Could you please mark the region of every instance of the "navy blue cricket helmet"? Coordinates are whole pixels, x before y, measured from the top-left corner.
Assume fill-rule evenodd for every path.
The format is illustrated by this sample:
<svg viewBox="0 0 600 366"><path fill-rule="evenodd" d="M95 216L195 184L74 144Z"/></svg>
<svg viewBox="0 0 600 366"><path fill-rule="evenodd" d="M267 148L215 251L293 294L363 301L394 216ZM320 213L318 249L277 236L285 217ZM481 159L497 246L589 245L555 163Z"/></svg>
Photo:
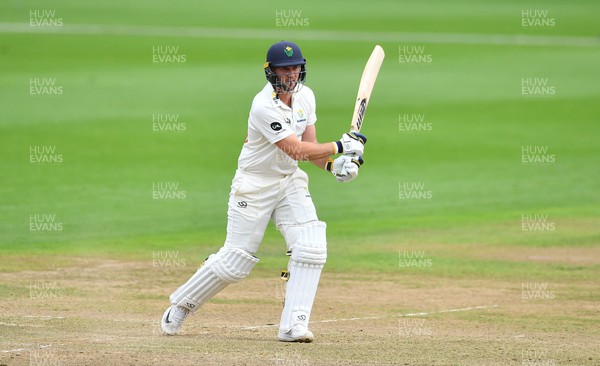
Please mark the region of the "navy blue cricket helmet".
<svg viewBox="0 0 600 366"><path fill-rule="evenodd" d="M264 71L267 79L273 86L278 85L277 76L271 67L291 66L298 65L302 66L298 80L300 84L305 82L306 76L306 59L303 58L300 48L295 43L287 41L281 41L272 45L267 52L266 61L264 65Z"/></svg>

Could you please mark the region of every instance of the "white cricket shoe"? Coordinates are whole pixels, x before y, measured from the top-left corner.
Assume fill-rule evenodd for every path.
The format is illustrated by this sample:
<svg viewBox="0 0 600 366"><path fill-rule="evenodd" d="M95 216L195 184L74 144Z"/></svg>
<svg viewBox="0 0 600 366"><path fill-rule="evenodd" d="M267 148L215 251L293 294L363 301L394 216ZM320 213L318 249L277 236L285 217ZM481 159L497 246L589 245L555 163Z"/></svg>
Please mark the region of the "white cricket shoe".
<svg viewBox="0 0 600 366"><path fill-rule="evenodd" d="M163 315L161 322L161 329L164 334L169 335L175 335L179 330L182 325L184 320L190 312L187 308L182 307L173 305L167 309Z"/></svg>
<svg viewBox="0 0 600 366"><path fill-rule="evenodd" d="M310 343L314 341L314 336L312 332L302 325L296 324L290 331L285 333L279 332L278 337L279 341L286 342L293 342Z"/></svg>

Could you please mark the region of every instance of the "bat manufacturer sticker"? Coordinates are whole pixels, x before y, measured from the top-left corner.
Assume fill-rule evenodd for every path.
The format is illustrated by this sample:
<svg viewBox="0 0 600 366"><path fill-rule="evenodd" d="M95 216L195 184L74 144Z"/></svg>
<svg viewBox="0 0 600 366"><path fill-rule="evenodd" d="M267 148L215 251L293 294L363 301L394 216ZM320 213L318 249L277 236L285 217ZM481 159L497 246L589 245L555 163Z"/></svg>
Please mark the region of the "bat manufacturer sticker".
<svg viewBox="0 0 600 366"><path fill-rule="evenodd" d="M358 112L356 124L357 129L360 130L362 126L362 123L364 116L366 110L367 100L366 98L363 98L360 103L358 110Z"/></svg>
<svg viewBox="0 0 600 366"><path fill-rule="evenodd" d="M282 125L278 122L274 122L270 124L271 129L275 131L280 131L282 129Z"/></svg>

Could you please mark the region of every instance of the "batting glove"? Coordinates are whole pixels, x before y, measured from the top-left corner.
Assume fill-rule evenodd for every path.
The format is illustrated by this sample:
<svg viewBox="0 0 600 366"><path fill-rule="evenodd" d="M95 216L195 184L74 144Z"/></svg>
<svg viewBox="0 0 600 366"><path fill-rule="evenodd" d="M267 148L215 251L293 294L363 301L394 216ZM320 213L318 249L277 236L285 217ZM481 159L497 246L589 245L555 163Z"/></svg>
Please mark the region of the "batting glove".
<svg viewBox="0 0 600 366"><path fill-rule="evenodd" d="M361 156L364 151L364 144L366 144L367 140L366 136L360 133L356 132L350 132L342 135L342 137L340 140L333 143L336 148L335 154L343 153L348 155Z"/></svg>
<svg viewBox="0 0 600 366"><path fill-rule="evenodd" d="M336 180L340 182L348 182L356 178L358 175L359 168L364 164L364 161L360 155L358 158L346 155L342 155L334 160L333 159L329 159L326 165L326 169L332 172L333 175L336 176Z"/></svg>

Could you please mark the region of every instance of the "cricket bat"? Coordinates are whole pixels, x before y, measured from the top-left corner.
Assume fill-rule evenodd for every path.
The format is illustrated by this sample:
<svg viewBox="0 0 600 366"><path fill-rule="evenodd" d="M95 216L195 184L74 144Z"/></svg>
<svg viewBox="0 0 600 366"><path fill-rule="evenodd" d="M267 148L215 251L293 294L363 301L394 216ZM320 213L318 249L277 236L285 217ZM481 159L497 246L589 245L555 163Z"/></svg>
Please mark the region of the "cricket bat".
<svg viewBox="0 0 600 366"><path fill-rule="evenodd" d="M360 132L367 106L380 68L385 56L382 46L376 45L367 62L362 75L359 87L350 129L352 131Z"/></svg>

